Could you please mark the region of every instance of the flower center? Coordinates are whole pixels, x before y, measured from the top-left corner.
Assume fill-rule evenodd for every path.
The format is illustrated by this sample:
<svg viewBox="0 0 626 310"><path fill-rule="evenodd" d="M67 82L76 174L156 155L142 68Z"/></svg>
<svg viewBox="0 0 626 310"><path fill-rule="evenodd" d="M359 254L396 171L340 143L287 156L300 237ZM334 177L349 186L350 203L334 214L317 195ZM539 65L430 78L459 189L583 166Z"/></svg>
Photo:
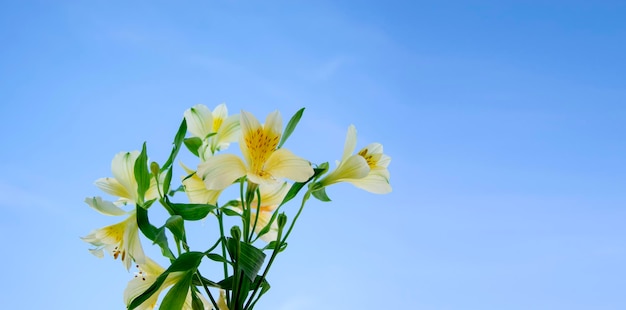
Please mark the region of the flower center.
<svg viewBox="0 0 626 310"><path fill-rule="evenodd" d="M359 155L365 159L370 169L374 168L378 165L377 164L381 157L381 154L377 153L373 154L368 154L368 150L369 149L365 148L358 152L358 156Z"/></svg>
<svg viewBox="0 0 626 310"><path fill-rule="evenodd" d="M266 161L275 150L279 141L280 135L275 134L265 131L259 128L255 131L251 131L244 138L249 154L251 162L250 164L252 172L262 177L267 177L270 175L262 169Z"/></svg>

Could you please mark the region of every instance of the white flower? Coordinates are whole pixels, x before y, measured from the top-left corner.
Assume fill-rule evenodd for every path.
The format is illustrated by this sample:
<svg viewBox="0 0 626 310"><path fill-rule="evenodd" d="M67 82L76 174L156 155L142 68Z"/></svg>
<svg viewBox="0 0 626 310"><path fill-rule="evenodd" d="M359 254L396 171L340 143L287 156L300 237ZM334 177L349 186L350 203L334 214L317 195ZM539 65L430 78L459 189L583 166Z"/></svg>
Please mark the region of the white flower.
<svg viewBox="0 0 626 310"><path fill-rule="evenodd" d="M136 214L134 209L129 212L126 212L113 204L112 202L104 201L99 197L87 198L85 202L102 214L114 216L127 215L129 216L121 222L95 230L81 239L97 247L89 251L99 257L103 257L103 250L109 252L115 259L120 258L127 270L129 269L132 261L139 263L143 263L145 256L140 242Z"/></svg>

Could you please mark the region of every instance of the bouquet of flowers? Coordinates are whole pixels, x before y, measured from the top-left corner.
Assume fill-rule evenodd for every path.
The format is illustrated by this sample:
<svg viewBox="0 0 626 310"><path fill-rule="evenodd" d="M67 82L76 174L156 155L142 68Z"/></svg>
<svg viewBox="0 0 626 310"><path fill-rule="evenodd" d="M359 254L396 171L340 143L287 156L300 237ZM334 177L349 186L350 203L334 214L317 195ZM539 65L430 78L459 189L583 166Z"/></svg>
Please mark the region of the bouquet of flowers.
<svg viewBox="0 0 626 310"><path fill-rule="evenodd" d="M304 108L297 111L284 128L279 111L269 113L263 125L250 113L243 111L238 115L229 115L225 104L220 104L212 111L204 105L196 105L185 111L183 120L174 138L172 152L164 163L149 162L145 142L141 151L121 152L114 156L111 166L113 176L96 180L96 186L118 200L108 201L100 197L88 197L85 201L90 207L105 215L126 217L121 222L92 231L82 239L94 246L89 252L101 258L106 251L115 259L119 259L128 271L133 265L139 270L124 290L123 297L128 309L153 309L160 302L160 309L227 309L236 310L253 309L257 302L270 288L268 273L279 254L287 248L287 241L307 201L312 197L324 201L330 201L324 188L339 182L347 182L372 193L383 194L391 191L388 168L390 157L384 154L382 144L372 142L356 153L356 128L349 126L342 156L335 169L330 171L328 162L316 165L283 147L303 115ZM209 248L198 249L189 244L185 223L202 220L208 217L216 219L216 240ZM198 161L194 169L182 163L181 185L172 187L175 162L183 145ZM161 266L144 253L140 234L150 240L169 261L169 266ZM281 208L300 195L301 201L297 212L290 221ZM168 217L161 223L157 223L148 214L155 208L164 208ZM201 275L208 265L217 269L220 278L210 279ZM231 153L223 153L233 141L239 143L241 157ZM227 198L222 196L230 186L236 197ZM174 196L179 192L185 192L186 202L177 201L181 195ZM234 225L227 227L227 216Z"/></svg>

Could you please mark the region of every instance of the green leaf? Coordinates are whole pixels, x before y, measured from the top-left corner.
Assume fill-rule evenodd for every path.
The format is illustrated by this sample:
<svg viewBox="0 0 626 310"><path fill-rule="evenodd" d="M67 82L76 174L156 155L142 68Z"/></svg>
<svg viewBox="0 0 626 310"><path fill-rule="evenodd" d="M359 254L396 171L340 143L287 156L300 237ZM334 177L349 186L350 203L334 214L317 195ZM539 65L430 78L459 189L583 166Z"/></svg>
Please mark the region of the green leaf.
<svg viewBox="0 0 626 310"><path fill-rule="evenodd" d="M171 168L167 170L163 183L163 193L165 196L169 192L171 184L173 170L172 166Z"/></svg>
<svg viewBox="0 0 626 310"><path fill-rule="evenodd" d="M160 247L164 256L174 260L174 256L169 247L166 236L163 228L164 227L158 228L150 224L148 217L148 210L138 206L136 207L137 223L139 228L144 235ZM149 203L150 205L155 200L150 200Z"/></svg>
<svg viewBox="0 0 626 310"><path fill-rule="evenodd" d="M260 299L271 287L269 283L265 278L261 284L261 290L259 295L251 305L249 308L249 309L253 309L256 304ZM255 282L257 282L256 280Z"/></svg>
<svg viewBox="0 0 626 310"><path fill-rule="evenodd" d="M221 288L221 286L215 282L212 281L204 277L201 277L204 284L210 287ZM194 278L193 276L192 285L195 286L203 286L203 283L199 281L197 274Z"/></svg>
<svg viewBox="0 0 626 310"><path fill-rule="evenodd" d="M181 185L179 187L173 190L170 190L169 193L166 193L170 196L174 196L176 192L184 192L185 190L184 191L184 187L185 186Z"/></svg>
<svg viewBox="0 0 626 310"><path fill-rule="evenodd" d="M271 241L271 242L267 244L264 248L264 250L272 250L276 248L278 244L278 242L276 241ZM285 250L287 246L287 244L288 243L284 242L282 244L281 242L280 248L278 251L279 253Z"/></svg>
<svg viewBox="0 0 626 310"><path fill-rule="evenodd" d="M182 309L186 298L189 291L193 276L194 272L189 271L185 273L184 277L171 288L165 296L159 309L168 310L178 310Z"/></svg>
<svg viewBox="0 0 626 310"><path fill-rule="evenodd" d="M301 118L305 108L302 108L296 112L292 117L288 123L284 131L280 142L277 147L277 148L281 148L282 146L286 141L292 133L297 125Z"/></svg>
<svg viewBox="0 0 626 310"><path fill-rule="evenodd" d="M232 263L222 256L218 254L213 253L209 253L205 255L210 259L217 262L227 263L232 265Z"/></svg>
<svg viewBox="0 0 626 310"><path fill-rule="evenodd" d="M221 208L221 210L225 215L230 216L236 216L241 217L242 215L235 211L231 209L227 208Z"/></svg>
<svg viewBox="0 0 626 310"><path fill-rule="evenodd" d="M261 268L263 264L264 260L266 256L261 250L249 244L244 242L240 242L236 240L231 238L227 238L226 246L232 258L233 256L233 263L234 261L242 272L251 280L253 279ZM238 258L236 254L237 250L237 243L239 242L239 253Z"/></svg>
<svg viewBox="0 0 626 310"><path fill-rule="evenodd" d="M180 147L183 141L187 131L187 126L186 121L183 117L183 119L175 136L173 144L174 145L171 153L169 157L166 162L161 169L161 171L164 171L169 168L172 164L180 149Z"/></svg>
<svg viewBox="0 0 626 310"><path fill-rule="evenodd" d="M148 161L146 147L146 143L144 142L142 147L142 151L136 160L134 166L134 175L137 182L137 189L138 199L137 204L143 205L145 193L150 187L150 182L151 176L150 172L148 168Z"/></svg>
<svg viewBox="0 0 626 310"><path fill-rule="evenodd" d="M293 183L290 189L284 198L280 205L281 206L283 205L294 198L295 198L298 193L302 188L302 187L310 181L326 171L328 169L320 168L314 168L314 173L312 177L310 178L305 182L299 182Z"/></svg>
<svg viewBox="0 0 626 310"><path fill-rule="evenodd" d="M233 290L233 276L229 276L228 278L222 280L217 283L222 289L231 290ZM262 276L258 275L255 278L253 285L249 288L249 290L253 290L258 284Z"/></svg>
<svg viewBox="0 0 626 310"><path fill-rule="evenodd" d="M172 272L193 270L194 272L199 265L201 261L204 256L204 252L190 251L192 252L187 252L180 255L170 266L167 270L168 272Z"/></svg>
<svg viewBox="0 0 626 310"><path fill-rule="evenodd" d="M186 240L185 233L184 222L183 218L179 215L174 215L167 219L167 220L165 224L165 228L166 226L172 233L177 242L180 241L184 241Z"/></svg>
<svg viewBox="0 0 626 310"><path fill-rule="evenodd" d="M312 195L319 200L325 202L330 202L331 200L327 195L325 189L325 187L321 187L323 188L316 190L312 192Z"/></svg>
<svg viewBox="0 0 626 310"><path fill-rule="evenodd" d="M202 139L201 139L197 137L190 137L192 138L188 138L184 139L184 143L190 152L199 157L199 153L198 150L202 144Z"/></svg>
<svg viewBox="0 0 626 310"><path fill-rule="evenodd" d="M166 200L168 205L170 206L174 213L180 215L184 220L193 221L204 219L210 212L216 208L216 206L208 204L196 204L176 203L172 203Z"/></svg>

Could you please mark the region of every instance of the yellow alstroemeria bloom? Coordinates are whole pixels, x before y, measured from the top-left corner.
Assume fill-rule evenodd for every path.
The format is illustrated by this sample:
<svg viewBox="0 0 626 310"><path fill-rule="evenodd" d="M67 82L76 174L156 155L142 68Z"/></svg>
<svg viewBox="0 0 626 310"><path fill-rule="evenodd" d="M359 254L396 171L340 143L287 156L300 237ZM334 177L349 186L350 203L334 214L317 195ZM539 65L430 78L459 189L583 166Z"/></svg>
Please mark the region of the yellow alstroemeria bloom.
<svg viewBox="0 0 626 310"><path fill-rule="evenodd" d="M182 182L185 189L185 192L189 199L190 203L206 204L210 204L215 205L220 194L221 194L222 190L210 190L206 188L205 184L201 178L192 170L183 164L181 162L181 165L187 174L187 175L191 175L190 177L184 176Z"/></svg>
<svg viewBox="0 0 626 310"><path fill-rule="evenodd" d="M289 184L286 182L266 185L261 185L259 189L261 197L261 203L259 208L258 198L256 195L250 205L253 210L250 216L250 226L257 234L265 227L269 224L274 211L284 199L290 188ZM276 219L272 223L268 232L260 236L263 241L268 242L275 241L278 233L278 225ZM242 214L243 210L239 207L232 207L236 211ZM254 224L255 218L257 222L255 226ZM258 219L256 214L258 211Z"/></svg>
<svg viewBox="0 0 626 310"><path fill-rule="evenodd" d="M99 197L86 198L87 203L102 214L116 216L128 214L127 218L121 222L95 230L81 239L91 244L97 248L89 250L91 253L99 257L103 257L103 249L109 252L116 259L119 257L126 268L129 269L132 261L139 263L143 263L145 256L139 238L136 214L134 209L129 212L126 212L113 204L112 202L104 201Z"/></svg>
<svg viewBox="0 0 626 310"><path fill-rule="evenodd" d="M324 186L340 182L347 182L352 184L357 187L376 194L385 194L391 192L391 187L389 183L389 172L387 168L391 160L391 158L383 153L383 146L378 143L372 143L360 150L357 154L353 154L356 147L356 130L352 124L348 129L342 158L335 170L331 172L319 182Z"/></svg>
<svg viewBox="0 0 626 310"><path fill-rule="evenodd" d="M139 271L135 276L128 284L123 294L124 301L127 306L137 297L143 293L156 281L157 277L166 270L147 256L144 264L137 264ZM173 272L168 275L166 279L159 289L135 309L139 310L154 309L158 300L160 293L164 290L180 281L185 274L185 272ZM191 291L188 291L182 310L192 310L192 300ZM201 294L196 294L202 301L205 310L210 310L214 308L209 301Z"/></svg>
<svg viewBox="0 0 626 310"><path fill-rule="evenodd" d="M205 160L211 156L217 151L226 149L230 143L238 140L240 134L239 115L234 115L228 116L228 111L225 104L220 104L211 112L209 108L202 104L198 104L189 109L184 112L184 117L187 123L187 127L192 136L200 138L203 142L199 150L199 155L202 160ZM212 136L207 138L210 133L216 133Z"/></svg>
<svg viewBox="0 0 626 310"><path fill-rule="evenodd" d="M282 118L278 111L272 112L267 116L265 124L261 125L255 117L246 111L241 111L240 120L242 132L242 138L240 142L241 151L245 161L232 154L222 154L209 158L198 166L198 173L204 181L208 189L219 190L227 187L240 177L245 176L252 182L258 184L277 183L282 177L299 182L305 182L312 176L314 172L309 161L295 155L290 151L284 148L276 149L282 135Z"/></svg>
<svg viewBox="0 0 626 310"><path fill-rule="evenodd" d="M133 151L129 152L121 152L115 155L112 161L111 166L113 177L101 178L95 181L95 185L108 194L119 197L118 202L125 203L136 203L138 198L137 189L138 185L134 175L134 166L136 159L140 156L140 151ZM145 199L148 200L158 197L158 193L155 180L152 177L150 187L145 194Z"/></svg>

